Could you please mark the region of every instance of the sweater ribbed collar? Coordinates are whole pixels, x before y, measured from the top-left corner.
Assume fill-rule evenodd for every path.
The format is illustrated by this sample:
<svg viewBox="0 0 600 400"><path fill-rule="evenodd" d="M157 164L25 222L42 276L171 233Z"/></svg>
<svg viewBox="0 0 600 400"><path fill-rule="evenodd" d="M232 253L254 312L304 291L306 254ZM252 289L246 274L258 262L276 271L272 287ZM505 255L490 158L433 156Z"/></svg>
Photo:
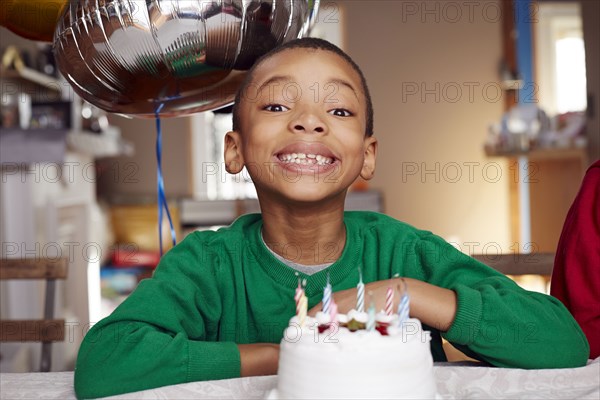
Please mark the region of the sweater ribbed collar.
<svg viewBox="0 0 600 400"><path fill-rule="evenodd" d="M297 271L278 260L265 245L261 238L261 231L263 224L262 218L251 225L248 238L250 249L259 265L270 279L287 288L298 287L298 276L307 281L305 290L308 298L322 293L327 281L328 273L330 282L333 287L349 277L356 275L356 283L358 283L358 267L360 248L359 231L353 220L345 216L344 221L346 229L346 242L340 258L330 266L312 275L307 275Z"/></svg>

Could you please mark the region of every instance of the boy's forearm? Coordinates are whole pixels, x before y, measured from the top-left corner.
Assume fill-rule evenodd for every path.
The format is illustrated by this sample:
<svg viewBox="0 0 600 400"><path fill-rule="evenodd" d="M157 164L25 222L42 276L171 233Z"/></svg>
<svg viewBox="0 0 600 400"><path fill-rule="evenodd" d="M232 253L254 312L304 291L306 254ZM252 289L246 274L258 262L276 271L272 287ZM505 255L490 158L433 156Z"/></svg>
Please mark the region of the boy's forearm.
<svg viewBox="0 0 600 400"><path fill-rule="evenodd" d="M238 347L240 354L241 369L240 372L242 377L251 376L270 375L274 375L277 373L279 354L279 345L267 343L258 343L254 344L239 344Z"/></svg>
<svg viewBox="0 0 600 400"><path fill-rule="evenodd" d="M407 285L410 298L410 316L418 318L424 323L443 332L447 331L451 326L454 320L457 310L457 298L456 293L452 290L436 286L419 280L408 278L404 278Z"/></svg>
<svg viewBox="0 0 600 400"><path fill-rule="evenodd" d="M447 331L453 323L457 308L456 295L454 291L409 278L402 278L406 282L410 299L410 316L420 319L424 323L441 331ZM385 309L386 291L390 286L394 289L403 287L400 277L387 280L372 282L365 285L365 308L369 307L371 301L368 292L372 292L375 306L377 311ZM334 299L338 305L338 311L345 313L356 308L356 296L357 290L353 289L334 292ZM321 302L308 313L314 315L321 309ZM401 297L397 295L394 298L394 312L396 311Z"/></svg>
<svg viewBox="0 0 600 400"><path fill-rule="evenodd" d="M391 286L395 291L398 286L402 289L403 287L402 279L406 282L410 299L410 316L417 318L422 322L443 332L448 330L453 323L457 307L456 295L454 291L436 286L419 280L408 278L393 278L389 280L379 281L368 283L365 287L366 292L373 291L373 299L377 311L384 309L387 289ZM394 299L394 313L397 309L400 299L396 292ZM371 301L366 297L365 302Z"/></svg>

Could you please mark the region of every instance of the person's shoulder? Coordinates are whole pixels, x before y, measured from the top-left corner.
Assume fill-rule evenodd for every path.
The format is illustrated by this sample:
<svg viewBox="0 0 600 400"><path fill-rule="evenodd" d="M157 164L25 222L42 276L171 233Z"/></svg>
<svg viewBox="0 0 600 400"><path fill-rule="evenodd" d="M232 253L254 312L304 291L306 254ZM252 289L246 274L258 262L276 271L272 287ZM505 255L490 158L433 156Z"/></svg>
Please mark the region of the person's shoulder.
<svg viewBox="0 0 600 400"><path fill-rule="evenodd" d="M422 238L431 235L431 232L419 229L405 222L396 219L388 215L382 213L370 211L345 211L345 221L355 226L360 230L372 232L383 232L388 235L393 234L398 234L414 236L417 238Z"/></svg>
<svg viewBox="0 0 600 400"><path fill-rule="evenodd" d="M584 178L584 182L592 180L596 185L599 179L600 181L600 160L597 160L597 161L590 165L586 171L586 173Z"/></svg>
<svg viewBox="0 0 600 400"><path fill-rule="evenodd" d="M233 254L240 249L244 241L250 236L253 229L258 229L262 221L260 214L248 214L238 218L228 226L222 227L215 229L197 230L190 233L179 243L167 252L161 261L163 265L163 269L168 265L170 269L174 265L184 269L189 268L196 270L198 265L203 265L207 268L217 269L219 263L219 259L225 254Z"/></svg>
<svg viewBox="0 0 600 400"><path fill-rule="evenodd" d="M189 233L174 247L165 255L171 258L174 256L206 254L215 253L225 250L231 247L239 246L243 240L247 238L253 230L260 229L262 219L260 214L247 214L237 218L234 222L227 226L215 228L199 229Z"/></svg>
<svg viewBox="0 0 600 400"><path fill-rule="evenodd" d="M216 229L198 230L191 233L185 238L187 240L209 244L213 244L222 241L226 242L238 237L247 235L252 229L258 229L262 221L261 214L254 213L252 214L246 214L239 217L229 225L227 226L220 227Z"/></svg>

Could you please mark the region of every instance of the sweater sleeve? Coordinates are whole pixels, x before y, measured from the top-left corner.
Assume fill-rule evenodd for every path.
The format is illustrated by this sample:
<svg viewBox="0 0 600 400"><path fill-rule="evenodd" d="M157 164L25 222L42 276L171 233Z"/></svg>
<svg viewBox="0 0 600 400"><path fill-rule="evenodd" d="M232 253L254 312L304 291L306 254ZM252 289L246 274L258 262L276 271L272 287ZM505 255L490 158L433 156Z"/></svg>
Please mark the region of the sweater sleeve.
<svg viewBox="0 0 600 400"><path fill-rule="evenodd" d="M461 252L435 235L429 234L421 239L416 251L424 274L423 280L435 285L453 290L457 296L457 311L453 323L447 332L442 332L443 337L460 349L467 349L466 353L496 366L528 369L580 367L586 364L589 347L585 337L575 320L561 302L551 296L522 289L511 279Z"/></svg>
<svg viewBox="0 0 600 400"><path fill-rule="evenodd" d="M563 302L573 315L586 335L590 344L590 358L594 359L600 356L600 160L594 163L588 170L585 176L580 189L567 215L560 238L557 249L551 284L551 294Z"/></svg>
<svg viewBox="0 0 600 400"><path fill-rule="evenodd" d="M217 276L216 259L207 250L207 246L199 246L197 237L191 235L163 257L152 278L143 280L132 294L109 316L93 326L84 339L79 351L75 371L75 391L78 398L94 398L199 380L210 380L240 377L240 361L238 348L234 342L218 342L218 324L222 309Z"/></svg>

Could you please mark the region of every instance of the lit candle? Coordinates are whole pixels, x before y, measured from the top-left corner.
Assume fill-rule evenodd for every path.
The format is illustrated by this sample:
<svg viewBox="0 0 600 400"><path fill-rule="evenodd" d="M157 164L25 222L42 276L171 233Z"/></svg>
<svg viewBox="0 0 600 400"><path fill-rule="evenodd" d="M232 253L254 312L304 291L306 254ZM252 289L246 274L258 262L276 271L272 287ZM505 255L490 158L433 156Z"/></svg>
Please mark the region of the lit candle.
<svg viewBox="0 0 600 400"><path fill-rule="evenodd" d="M326 286L324 290L323 303L323 313L328 314L330 309L332 298L332 289L329 278L329 273L327 276L327 282Z"/></svg>
<svg viewBox="0 0 600 400"><path fill-rule="evenodd" d="M386 295L385 312L386 315L392 315L393 313L393 304L394 292L391 286L387 289Z"/></svg>
<svg viewBox="0 0 600 400"><path fill-rule="evenodd" d="M360 312L364 312L364 294L365 286L362 280L362 273L360 267L359 268L359 282L357 286L357 311Z"/></svg>
<svg viewBox="0 0 600 400"><path fill-rule="evenodd" d="M368 311L368 317L367 321L366 328L369 331L373 331L375 328L375 316L376 312L375 307L373 300L372 292L370 291L369 290L370 301L370 305Z"/></svg>

